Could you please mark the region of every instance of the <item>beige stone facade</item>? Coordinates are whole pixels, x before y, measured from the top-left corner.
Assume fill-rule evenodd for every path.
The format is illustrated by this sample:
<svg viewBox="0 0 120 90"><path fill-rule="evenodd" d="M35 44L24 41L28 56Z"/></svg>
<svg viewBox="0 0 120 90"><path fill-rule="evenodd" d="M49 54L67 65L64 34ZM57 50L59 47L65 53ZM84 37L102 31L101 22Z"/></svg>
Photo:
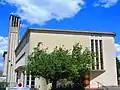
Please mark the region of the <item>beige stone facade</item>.
<svg viewBox="0 0 120 90"><path fill-rule="evenodd" d="M71 46L77 42L81 42L79 43L85 47L89 47L87 48L91 49L91 40L98 40L102 40L102 44L103 62L103 66L101 66L100 56L99 59L99 68L95 67L95 69L91 71L90 76L90 87L98 87L98 82L106 86L110 86L112 85L117 86L117 79L115 55L114 37L115 34L113 33L109 33L93 32L77 31L71 30L73 31L67 30L65 31L61 30L47 29L32 28L28 29L22 40L19 44L15 52L16 52L17 55L16 60L19 60L16 64L17 67L15 68L17 69L18 66L26 65L27 61L27 56L32 52L34 47L39 43L37 42L42 42L46 48L47 46L51 52L55 46L59 46L63 45L67 48L69 49L73 47ZM99 47L98 49L98 53L100 53L100 48ZM37 82L35 86L37 87L39 86ZM100 45L100 43L98 41L98 48ZM94 51L95 49L95 43L94 44ZM18 59L22 56L21 60ZM101 70L101 67L105 67L103 68Z"/></svg>

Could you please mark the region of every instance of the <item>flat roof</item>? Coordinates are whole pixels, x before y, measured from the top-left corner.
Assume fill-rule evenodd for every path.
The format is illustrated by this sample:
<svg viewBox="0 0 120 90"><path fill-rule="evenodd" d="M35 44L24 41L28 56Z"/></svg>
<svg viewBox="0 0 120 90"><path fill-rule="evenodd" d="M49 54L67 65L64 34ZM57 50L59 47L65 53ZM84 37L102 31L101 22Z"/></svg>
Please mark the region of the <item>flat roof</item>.
<svg viewBox="0 0 120 90"><path fill-rule="evenodd" d="M117 35L113 32L101 32L93 31L79 30L65 29L56 29L52 28L54 29L50 28L28 28L27 30L20 41L15 51L16 51L22 42L22 41L29 32L35 32L36 31L40 33L49 33L62 34L69 34L73 35L71 34L79 35L83 34L88 35L102 35L103 36L104 35L109 36L113 36L113 37Z"/></svg>
<svg viewBox="0 0 120 90"><path fill-rule="evenodd" d="M113 32L104 32L90 31L82 30L78 30L72 29L74 30L70 29L56 29L42 28L27 28L30 30L35 30L36 32L36 30L40 32L44 32L43 31L50 33L55 32L61 33L59 32L66 32L66 34L72 34L76 33L81 34L93 34L106 35L111 35L115 36L116 34Z"/></svg>

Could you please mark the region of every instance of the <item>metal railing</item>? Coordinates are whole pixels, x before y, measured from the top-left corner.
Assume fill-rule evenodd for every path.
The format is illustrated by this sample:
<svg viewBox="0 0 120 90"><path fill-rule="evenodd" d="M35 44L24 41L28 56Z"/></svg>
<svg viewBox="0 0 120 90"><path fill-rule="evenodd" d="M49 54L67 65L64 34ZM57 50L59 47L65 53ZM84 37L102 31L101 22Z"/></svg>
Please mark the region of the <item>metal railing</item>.
<svg viewBox="0 0 120 90"><path fill-rule="evenodd" d="M16 87L17 85L17 83L13 82L8 82L7 85L7 87Z"/></svg>
<svg viewBox="0 0 120 90"><path fill-rule="evenodd" d="M98 89L99 88L101 87L102 89L109 90L108 87L104 86L102 83L98 82L97 81L98 85Z"/></svg>

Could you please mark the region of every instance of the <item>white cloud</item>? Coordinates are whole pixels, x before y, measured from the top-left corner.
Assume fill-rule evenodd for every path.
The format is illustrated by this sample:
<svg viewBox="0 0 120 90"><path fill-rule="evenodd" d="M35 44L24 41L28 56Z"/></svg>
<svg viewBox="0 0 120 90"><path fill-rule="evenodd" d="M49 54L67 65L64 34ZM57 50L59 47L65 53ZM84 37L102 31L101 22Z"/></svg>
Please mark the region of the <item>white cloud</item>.
<svg viewBox="0 0 120 90"><path fill-rule="evenodd" d="M3 58L2 55L3 57L3 52L6 51L7 51L8 45L8 37L6 37L0 36L0 71L2 71L3 63Z"/></svg>
<svg viewBox="0 0 120 90"><path fill-rule="evenodd" d="M2 53L7 50L8 46L8 37L6 37L0 36L0 54L4 54Z"/></svg>
<svg viewBox="0 0 120 90"><path fill-rule="evenodd" d="M70 18L72 17L80 11L83 7L85 3L84 0L21 0L23 1L19 0L5 0L5 2L16 7L17 9L18 10L14 13L20 16L22 20L25 20L31 24L43 24L48 21L53 19L60 20L64 19L65 18Z"/></svg>
<svg viewBox="0 0 120 90"><path fill-rule="evenodd" d="M0 73L2 71L3 67L3 57L1 56L3 56L0 52Z"/></svg>
<svg viewBox="0 0 120 90"><path fill-rule="evenodd" d="M26 28L29 27L25 24L20 24L20 27L22 28Z"/></svg>
<svg viewBox="0 0 120 90"><path fill-rule="evenodd" d="M3 62L0 62L0 71L2 71L3 66Z"/></svg>
<svg viewBox="0 0 120 90"><path fill-rule="evenodd" d="M5 5L5 2L2 0L0 0L0 4L3 5Z"/></svg>
<svg viewBox="0 0 120 90"><path fill-rule="evenodd" d="M120 44L115 44L116 49L116 53L119 60L120 60Z"/></svg>
<svg viewBox="0 0 120 90"><path fill-rule="evenodd" d="M116 47L116 51L120 53L120 44L115 44Z"/></svg>
<svg viewBox="0 0 120 90"><path fill-rule="evenodd" d="M97 0L97 2L95 2L94 6L96 7L100 6L106 8L108 8L115 5L119 0Z"/></svg>

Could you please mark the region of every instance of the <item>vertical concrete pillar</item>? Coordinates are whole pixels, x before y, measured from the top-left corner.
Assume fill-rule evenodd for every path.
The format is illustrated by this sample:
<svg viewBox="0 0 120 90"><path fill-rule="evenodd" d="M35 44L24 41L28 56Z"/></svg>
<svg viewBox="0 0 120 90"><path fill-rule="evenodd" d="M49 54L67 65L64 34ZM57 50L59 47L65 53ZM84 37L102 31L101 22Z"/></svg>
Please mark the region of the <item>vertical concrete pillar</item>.
<svg viewBox="0 0 120 90"><path fill-rule="evenodd" d="M29 88L31 88L31 80L32 76L30 74L29 79Z"/></svg>
<svg viewBox="0 0 120 90"><path fill-rule="evenodd" d="M27 79L26 71L25 70L24 77L24 87L26 87L26 83Z"/></svg>
<svg viewBox="0 0 120 90"><path fill-rule="evenodd" d="M9 34L8 39L9 37L8 44L8 57L7 72L7 80L6 78L7 82L14 83L16 82L15 77L15 65L16 61L15 56L16 58L15 54L15 50L19 42L19 34L20 22L20 18L16 16L12 15L10 15L10 23L9 30Z"/></svg>

